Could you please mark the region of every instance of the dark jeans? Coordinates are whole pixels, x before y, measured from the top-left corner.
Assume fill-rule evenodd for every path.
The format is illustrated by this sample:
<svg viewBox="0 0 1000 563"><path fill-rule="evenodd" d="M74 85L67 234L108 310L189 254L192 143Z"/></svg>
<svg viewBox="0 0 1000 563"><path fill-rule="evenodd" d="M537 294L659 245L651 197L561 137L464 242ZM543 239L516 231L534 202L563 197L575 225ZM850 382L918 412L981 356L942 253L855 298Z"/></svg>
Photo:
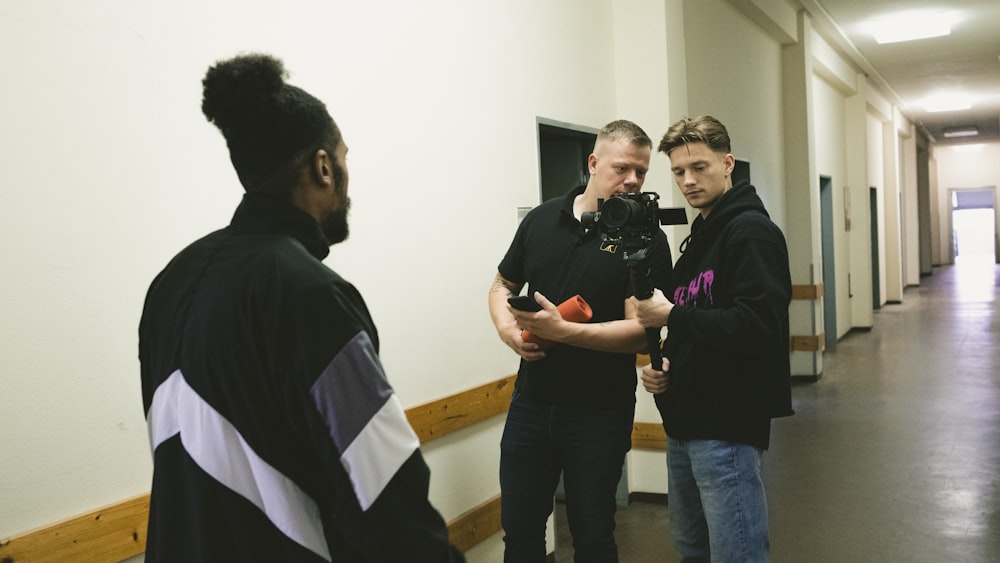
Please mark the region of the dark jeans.
<svg viewBox="0 0 1000 563"><path fill-rule="evenodd" d="M617 485L621 477L625 455L630 448L635 406L597 413L592 409L538 406L527 402L515 391L508 413L501 443L500 477L502 496L502 524L505 534L505 562L532 563L546 561L545 531L547 519L553 510L553 498L561 472L563 476L567 517L573 539L576 562L618 562L617 548L614 538Z"/></svg>

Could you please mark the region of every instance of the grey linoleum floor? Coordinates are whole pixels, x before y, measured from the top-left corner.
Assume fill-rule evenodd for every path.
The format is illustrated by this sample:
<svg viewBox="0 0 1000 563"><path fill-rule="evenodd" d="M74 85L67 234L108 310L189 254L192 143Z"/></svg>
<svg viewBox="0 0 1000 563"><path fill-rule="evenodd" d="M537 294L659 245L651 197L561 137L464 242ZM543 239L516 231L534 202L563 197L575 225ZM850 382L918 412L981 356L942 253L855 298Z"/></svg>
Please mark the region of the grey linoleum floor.
<svg viewBox="0 0 1000 563"><path fill-rule="evenodd" d="M764 476L768 494L773 562L976 562L1000 562L1000 267L990 263L961 263L936 268L916 286L905 289L901 303L885 305L874 314L874 325L869 332L851 332L837 343L836 350L824 352L822 377L814 383L795 383L792 393L796 415L773 423L771 450L765 454ZM665 505L636 502L619 509L616 534L622 563L675 562ZM561 503L556 510L557 563L573 561L571 543Z"/></svg>

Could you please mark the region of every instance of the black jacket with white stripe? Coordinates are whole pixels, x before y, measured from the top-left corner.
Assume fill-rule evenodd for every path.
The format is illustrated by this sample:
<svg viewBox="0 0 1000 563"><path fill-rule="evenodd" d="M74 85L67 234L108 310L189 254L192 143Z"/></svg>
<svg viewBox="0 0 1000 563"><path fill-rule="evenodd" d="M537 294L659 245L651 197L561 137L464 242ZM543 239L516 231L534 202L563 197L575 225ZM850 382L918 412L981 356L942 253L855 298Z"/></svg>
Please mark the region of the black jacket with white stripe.
<svg viewBox="0 0 1000 563"><path fill-rule="evenodd" d="M416 438L383 372L378 356L378 335L364 301L355 288L320 262L329 252L328 244L313 217L277 198L248 193L237 210L230 225L189 245L156 277L147 295L138 334L143 396L154 462L146 561L372 561L463 561L463 556L448 543L445 522L427 499L429 474Z"/></svg>

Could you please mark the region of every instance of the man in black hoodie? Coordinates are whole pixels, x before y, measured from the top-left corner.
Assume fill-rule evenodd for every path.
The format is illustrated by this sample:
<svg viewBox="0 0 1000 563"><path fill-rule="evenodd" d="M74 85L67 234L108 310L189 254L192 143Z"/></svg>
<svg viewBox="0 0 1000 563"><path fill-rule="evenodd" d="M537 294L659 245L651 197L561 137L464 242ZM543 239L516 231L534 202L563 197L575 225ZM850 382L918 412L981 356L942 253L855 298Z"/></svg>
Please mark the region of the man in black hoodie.
<svg viewBox="0 0 1000 563"><path fill-rule="evenodd" d="M754 187L745 180L733 185L731 174L735 163L726 127L711 115L677 121L665 134L658 149L669 157L676 183L690 205L701 212L692 225L691 234L682 244L668 298L657 289L651 299L636 301L638 319L644 327L668 327L661 372L648 365L642 375L644 387L654 395L668 438L668 490L670 523L677 550L684 561L743 562L768 561L769 549L767 505L760 473L762 453L769 447L770 419L791 415L788 309L791 289L787 249L783 234L770 219Z"/></svg>

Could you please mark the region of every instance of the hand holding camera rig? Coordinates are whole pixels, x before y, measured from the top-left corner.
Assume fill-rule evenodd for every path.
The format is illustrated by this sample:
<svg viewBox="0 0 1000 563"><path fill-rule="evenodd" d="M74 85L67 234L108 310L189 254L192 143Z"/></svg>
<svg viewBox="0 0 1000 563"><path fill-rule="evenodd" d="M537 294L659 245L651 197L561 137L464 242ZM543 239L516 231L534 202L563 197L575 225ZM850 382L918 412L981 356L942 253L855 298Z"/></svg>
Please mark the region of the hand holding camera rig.
<svg viewBox="0 0 1000 563"><path fill-rule="evenodd" d="M687 224L687 216L684 208L659 208L658 203L659 195L654 192L628 193L615 193L609 200L599 199L597 212L584 212L580 222L587 228L598 227L603 242L616 245L615 252L621 250L628 266L633 292L637 299L644 300L652 297L653 291L647 259L656 233L662 225ZM654 369L661 370L662 360L658 327L646 329L648 351Z"/></svg>

